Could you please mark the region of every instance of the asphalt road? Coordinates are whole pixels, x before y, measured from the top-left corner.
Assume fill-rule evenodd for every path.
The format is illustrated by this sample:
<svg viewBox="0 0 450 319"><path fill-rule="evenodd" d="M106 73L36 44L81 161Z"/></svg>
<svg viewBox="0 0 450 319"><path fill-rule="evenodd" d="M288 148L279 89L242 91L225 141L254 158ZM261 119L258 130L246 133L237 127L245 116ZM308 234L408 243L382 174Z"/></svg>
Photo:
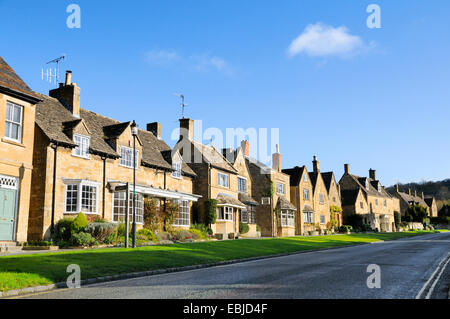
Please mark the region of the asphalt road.
<svg viewBox="0 0 450 319"><path fill-rule="evenodd" d="M436 281L434 292L430 297L440 299L448 298L450 279L450 262L446 268L438 267L450 251L450 233L441 233L394 241L317 252L313 252L190 271L166 274L85 286L79 289L67 289L28 296L26 298L65 299L86 299L109 298L117 299L160 298L210 299L223 298L241 299L290 298L302 299L317 298L385 298L414 299L428 281L428 288ZM381 274L381 288L368 289L367 282L368 276L367 267L372 264L379 265ZM436 279L440 273L439 281L429 279L433 274Z"/></svg>

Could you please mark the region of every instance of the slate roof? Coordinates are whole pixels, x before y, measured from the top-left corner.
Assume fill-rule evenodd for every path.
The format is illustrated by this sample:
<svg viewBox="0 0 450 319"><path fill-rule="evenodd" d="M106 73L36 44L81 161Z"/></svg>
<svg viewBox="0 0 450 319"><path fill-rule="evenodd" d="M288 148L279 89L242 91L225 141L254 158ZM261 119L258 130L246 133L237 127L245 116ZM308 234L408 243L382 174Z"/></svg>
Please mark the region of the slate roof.
<svg viewBox="0 0 450 319"><path fill-rule="evenodd" d="M391 198L391 195L386 191L384 187L382 187L380 192L373 186L372 182L375 181L370 178L366 177L361 177L356 175L350 174L345 174L339 183L341 186L341 190L357 189L359 188L366 194L377 197L386 198ZM366 186L366 180L368 181L369 187L367 190Z"/></svg>
<svg viewBox="0 0 450 319"><path fill-rule="evenodd" d="M0 57L0 87L1 91L7 94L28 100L30 102L34 103L38 102L39 98L3 59L4 58Z"/></svg>
<svg viewBox="0 0 450 319"><path fill-rule="evenodd" d="M356 203L357 198L360 191L359 189L355 189L351 190L345 190L341 191L341 194L342 206L353 205Z"/></svg>
<svg viewBox="0 0 450 319"><path fill-rule="evenodd" d="M71 139L66 133L66 131L72 129L83 120L90 134L90 153L107 156L113 158L121 157L108 141L108 138L115 138L119 136L129 127L130 122L123 123L84 109L80 109L80 118L75 117L56 99L42 94L36 93L43 101L36 105L36 123L47 137L52 141L68 147L74 147L76 146ZM163 141L158 139L150 132L139 130L138 137L143 145L142 164L147 166L165 169L166 170L172 170L171 156L169 154L170 162L163 154L171 151L170 147ZM183 173L190 176L195 176L195 173L183 162L182 169Z"/></svg>
<svg viewBox="0 0 450 319"><path fill-rule="evenodd" d="M240 201L245 204L254 205L256 206L260 204L259 203L248 195L249 194L243 193L239 193L238 198L239 196L239 201Z"/></svg>
<svg viewBox="0 0 450 319"><path fill-rule="evenodd" d="M278 199L276 207L280 209L293 210L297 210L295 206L288 201L285 197L281 196Z"/></svg>
<svg viewBox="0 0 450 319"><path fill-rule="evenodd" d="M315 189L317 184L318 176L319 178L319 173L311 172L309 172L309 177L312 185L313 191L315 194Z"/></svg>
<svg viewBox="0 0 450 319"><path fill-rule="evenodd" d="M331 183L333 181L334 177L334 173L332 172L324 172L326 173L321 173L322 177L323 180L325 185L328 192L330 191Z"/></svg>
<svg viewBox="0 0 450 319"><path fill-rule="evenodd" d="M306 166L301 167L297 166L296 167L289 169L283 169L282 172L290 176L290 185L293 186L298 186L300 183L301 178L303 174L306 169Z"/></svg>
<svg viewBox="0 0 450 319"><path fill-rule="evenodd" d="M217 197L217 204L220 205L229 205L238 206L244 208L246 208L246 206L240 201L230 196L223 195L219 194Z"/></svg>
<svg viewBox="0 0 450 319"><path fill-rule="evenodd" d="M213 166L220 169L236 174L238 173L231 163L224 157L222 153L213 146L208 146L196 141L190 141L194 148L194 152L200 152L202 155L205 162L209 163Z"/></svg>

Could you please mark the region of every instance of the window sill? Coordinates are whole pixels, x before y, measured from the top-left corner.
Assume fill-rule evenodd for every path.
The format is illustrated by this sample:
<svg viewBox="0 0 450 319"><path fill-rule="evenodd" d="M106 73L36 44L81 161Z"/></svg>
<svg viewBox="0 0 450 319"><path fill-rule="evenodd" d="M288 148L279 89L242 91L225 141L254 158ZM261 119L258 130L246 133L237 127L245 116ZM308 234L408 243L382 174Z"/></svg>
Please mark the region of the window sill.
<svg viewBox="0 0 450 319"><path fill-rule="evenodd" d="M90 160L91 159L90 156L86 157L78 155L72 154L73 157L76 157L81 159Z"/></svg>
<svg viewBox="0 0 450 319"><path fill-rule="evenodd" d="M64 215L78 215L80 212L65 212ZM94 213L82 212L85 215L101 215L98 213Z"/></svg>
<svg viewBox="0 0 450 319"><path fill-rule="evenodd" d="M26 146L20 142L18 141L13 140L6 138L2 138L1 140L2 142L17 146L21 147L26 148Z"/></svg>

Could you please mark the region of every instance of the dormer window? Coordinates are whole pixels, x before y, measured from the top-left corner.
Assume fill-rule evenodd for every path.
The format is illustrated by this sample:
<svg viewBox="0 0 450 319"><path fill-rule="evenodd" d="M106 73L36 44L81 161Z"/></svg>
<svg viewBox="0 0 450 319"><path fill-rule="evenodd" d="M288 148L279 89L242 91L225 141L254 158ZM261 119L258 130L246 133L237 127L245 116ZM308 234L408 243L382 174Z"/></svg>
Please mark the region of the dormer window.
<svg viewBox="0 0 450 319"><path fill-rule="evenodd" d="M308 182L308 178L306 174L304 176L304 182Z"/></svg>
<svg viewBox="0 0 450 319"><path fill-rule="evenodd" d="M366 179L365 183L366 185L365 186L368 191L370 189L370 185L368 179Z"/></svg>
<svg viewBox="0 0 450 319"><path fill-rule="evenodd" d="M378 183L378 192L381 192L382 190L381 185L382 184Z"/></svg>
<svg viewBox="0 0 450 319"><path fill-rule="evenodd" d="M75 156L84 158L88 159L89 157L90 137L78 134L74 134L74 143L78 146L73 149L73 153L71 153Z"/></svg>
<svg viewBox="0 0 450 319"><path fill-rule="evenodd" d="M181 175L182 169L182 164L179 162L174 162L173 164L173 168L174 170L172 174L173 177L179 179L181 179L182 173Z"/></svg>
<svg viewBox="0 0 450 319"><path fill-rule="evenodd" d="M120 161L120 165L129 168L133 168L133 150L134 149L122 146L120 148L120 157L121 155ZM135 165L137 169L139 166L139 152L137 149L135 155L136 162Z"/></svg>

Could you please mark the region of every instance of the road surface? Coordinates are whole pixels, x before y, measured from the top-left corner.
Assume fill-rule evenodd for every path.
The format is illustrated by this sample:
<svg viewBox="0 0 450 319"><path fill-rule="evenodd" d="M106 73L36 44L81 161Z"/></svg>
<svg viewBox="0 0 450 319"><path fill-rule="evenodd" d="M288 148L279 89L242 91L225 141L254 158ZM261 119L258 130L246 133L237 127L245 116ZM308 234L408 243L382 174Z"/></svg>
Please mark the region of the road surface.
<svg viewBox="0 0 450 319"><path fill-rule="evenodd" d="M443 261L450 251L450 232L392 241L316 252L312 252L196 270L131 279L85 286L79 289L66 289L27 296L25 298L62 299L91 299L102 298L123 299L154 298L213 299L217 298L246 299L287 298L305 299L314 298L384 298L415 299L421 290L424 298L429 291L428 287L435 286L430 297L440 299L448 298L450 278L450 262L444 269ZM381 288L368 288L367 279L372 274L367 272L367 267L372 264L379 265L381 274ZM427 289L422 288L428 283Z"/></svg>

